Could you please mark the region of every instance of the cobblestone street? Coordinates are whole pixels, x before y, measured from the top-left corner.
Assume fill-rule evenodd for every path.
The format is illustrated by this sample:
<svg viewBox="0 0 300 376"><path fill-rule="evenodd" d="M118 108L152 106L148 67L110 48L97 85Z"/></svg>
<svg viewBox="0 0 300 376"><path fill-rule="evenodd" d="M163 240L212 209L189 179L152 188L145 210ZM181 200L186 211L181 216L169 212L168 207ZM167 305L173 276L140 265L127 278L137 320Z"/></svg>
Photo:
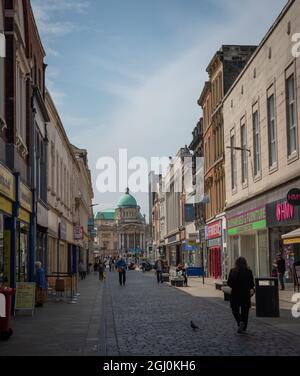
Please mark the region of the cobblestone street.
<svg viewBox="0 0 300 376"><path fill-rule="evenodd" d="M80 283L80 296L77 304L50 302L43 308L37 310L34 317L17 316L13 321L14 334L9 342L0 342L0 355L75 355L138 356L239 355L300 355L300 337L254 317L256 312L252 309L249 327L249 333L245 335L236 335L236 328L227 302L215 296L196 297L166 284L157 285L153 273L127 272L127 287L119 287L116 273L110 273L104 283L99 282L96 276L89 276L87 280ZM194 332L190 327L191 319L201 328Z"/></svg>

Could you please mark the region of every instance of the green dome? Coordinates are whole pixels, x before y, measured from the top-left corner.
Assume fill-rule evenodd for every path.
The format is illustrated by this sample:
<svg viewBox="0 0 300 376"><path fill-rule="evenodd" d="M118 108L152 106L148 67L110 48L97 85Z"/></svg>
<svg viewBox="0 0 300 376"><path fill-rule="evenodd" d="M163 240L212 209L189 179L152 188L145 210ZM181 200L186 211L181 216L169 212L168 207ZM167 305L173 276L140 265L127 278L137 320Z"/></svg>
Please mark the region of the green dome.
<svg viewBox="0 0 300 376"><path fill-rule="evenodd" d="M135 198L130 194L129 195L129 191L127 188L127 192L119 199L117 206L119 208L124 208L129 207L136 208L137 206L137 202Z"/></svg>

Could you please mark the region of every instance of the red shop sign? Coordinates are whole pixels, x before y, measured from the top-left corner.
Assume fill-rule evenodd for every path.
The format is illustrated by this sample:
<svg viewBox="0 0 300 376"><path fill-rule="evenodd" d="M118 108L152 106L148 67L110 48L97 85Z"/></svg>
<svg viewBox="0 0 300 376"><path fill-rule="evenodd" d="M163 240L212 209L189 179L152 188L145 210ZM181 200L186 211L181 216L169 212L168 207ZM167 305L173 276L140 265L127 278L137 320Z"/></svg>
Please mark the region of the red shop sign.
<svg viewBox="0 0 300 376"><path fill-rule="evenodd" d="M222 235L222 221L220 220L207 225L207 239L211 239L221 237Z"/></svg>
<svg viewBox="0 0 300 376"><path fill-rule="evenodd" d="M282 222L287 221L294 218L295 214L295 210L294 206L291 205L286 201L282 203L277 203L276 208L276 218L278 222Z"/></svg>

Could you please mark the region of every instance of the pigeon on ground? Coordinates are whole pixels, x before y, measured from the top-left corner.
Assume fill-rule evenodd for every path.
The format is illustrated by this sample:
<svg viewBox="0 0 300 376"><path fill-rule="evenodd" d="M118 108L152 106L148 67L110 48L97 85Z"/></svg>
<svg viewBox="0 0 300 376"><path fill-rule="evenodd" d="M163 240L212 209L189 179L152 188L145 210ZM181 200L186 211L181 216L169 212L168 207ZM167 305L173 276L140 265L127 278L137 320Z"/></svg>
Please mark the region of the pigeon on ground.
<svg viewBox="0 0 300 376"><path fill-rule="evenodd" d="M200 328L196 325L195 324L192 320L190 324L191 326L191 327L194 331Z"/></svg>

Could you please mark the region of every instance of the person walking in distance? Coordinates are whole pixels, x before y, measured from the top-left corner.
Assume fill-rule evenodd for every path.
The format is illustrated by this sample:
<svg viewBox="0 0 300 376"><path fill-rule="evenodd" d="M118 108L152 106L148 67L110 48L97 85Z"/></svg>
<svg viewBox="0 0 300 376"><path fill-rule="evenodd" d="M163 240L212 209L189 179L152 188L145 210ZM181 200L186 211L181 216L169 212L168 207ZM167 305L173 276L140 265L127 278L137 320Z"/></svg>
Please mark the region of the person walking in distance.
<svg viewBox="0 0 300 376"><path fill-rule="evenodd" d="M85 277L85 265L81 259L78 266L79 270L79 275L81 280L83 280Z"/></svg>
<svg viewBox="0 0 300 376"><path fill-rule="evenodd" d="M281 290L285 290L284 277L286 269L285 260L282 256L282 254L278 252L276 260L277 272L278 276L281 286Z"/></svg>
<svg viewBox="0 0 300 376"><path fill-rule="evenodd" d="M156 262L155 265L157 281L157 283L163 283L162 273L163 271L163 263L160 257Z"/></svg>
<svg viewBox="0 0 300 376"><path fill-rule="evenodd" d="M104 280L105 265L101 259L99 262L98 268L99 274L99 280L102 281Z"/></svg>
<svg viewBox="0 0 300 376"><path fill-rule="evenodd" d="M36 260L35 265L35 269L34 280L36 284L36 293L35 298L36 296L36 302L35 306L38 307L42 307L46 299L47 290L47 286L46 275L45 271L42 267L42 263Z"/></svg>
<svg viewBox="0 0 300 376"><path fill-rule="evenodd" d="M250 268L248 267L246 259L243 257L239 257L235 263L235 268L231 269L228 279L227 284L231 289L231 293L230 302L233 315L238 325L238 334L245 333L247 329L249 312L251 305L251 297L254 293L254 279L253 274Z"/></svg>
<svg viewBox="0 0 300 376"><path fill-rule="evenodd" d="M125 287L126 279L126 270L127 266L123 258L121 256L118 261L116 263L116 268L119 275L119 280L120 286L124 285Z"/></svg>

